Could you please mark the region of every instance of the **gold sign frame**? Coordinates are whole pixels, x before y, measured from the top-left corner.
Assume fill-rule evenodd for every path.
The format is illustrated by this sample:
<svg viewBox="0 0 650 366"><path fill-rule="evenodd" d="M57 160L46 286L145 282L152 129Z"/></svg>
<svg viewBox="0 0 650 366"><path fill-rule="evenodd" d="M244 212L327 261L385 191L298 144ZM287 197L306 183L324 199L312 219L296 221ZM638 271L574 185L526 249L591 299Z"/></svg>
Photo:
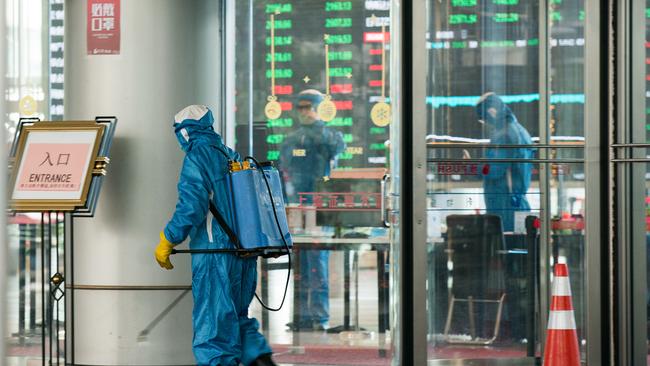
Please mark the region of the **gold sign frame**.
<svg viewBox="0 0 650 366"><path fill-rule="evenodd" d="M13 211L33 212L38 211L73 211L79 207L83 207L86 203L91 182L94 175L105 175L105 168L109 159L105 157L98 157L99 150L104 136L106 126L95 121L72 121L58 122L45 121L23 126L19 134L15 156L9 159L11 174L8 188L9 194L9 209ZM73 199L60 199L52 197L26 198L14 198L14 192L18 173L24 163L23 159L30 133L49 132L59 134L67 132L95 132L93 141L87 141L93 145L88 163L83 168L80 197ZM52 140L51 144L60 144L61 140ZM47 191L53 194L62 191Z"/></svg>

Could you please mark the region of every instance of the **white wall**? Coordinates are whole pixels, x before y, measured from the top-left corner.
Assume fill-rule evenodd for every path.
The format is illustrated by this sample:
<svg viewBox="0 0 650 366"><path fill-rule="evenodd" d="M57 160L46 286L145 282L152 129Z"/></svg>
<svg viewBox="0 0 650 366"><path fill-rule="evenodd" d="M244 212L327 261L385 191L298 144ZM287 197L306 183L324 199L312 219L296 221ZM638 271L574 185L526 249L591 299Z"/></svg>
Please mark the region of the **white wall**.
<svg viewBox="0 0 650 366"><path fill-rule="evenodd" d="M186 105L200 103L210 106L217 117L219 53L218 0L122 0L121 55L92 56L86 54L86 0L71 0L66 3L65 96L66 120L91 119L98 115L115 115L119 118L106 180L101 193L95 218L76 220L74 226L75 284L80 285L116 285L139 286L187 285L191 284L189 256L173 256L174 271L166 271L159 268L153 256L159 233L173 211L176 199L176 184L183 155L173 134L172 123L174 114ZM150 334L146 341L138 341L137 336L159 313L179 295L181 291L96 291L76 290L75 295L75 363L87 365L168 365L192 364L191 294L187 295Z"/></svg>

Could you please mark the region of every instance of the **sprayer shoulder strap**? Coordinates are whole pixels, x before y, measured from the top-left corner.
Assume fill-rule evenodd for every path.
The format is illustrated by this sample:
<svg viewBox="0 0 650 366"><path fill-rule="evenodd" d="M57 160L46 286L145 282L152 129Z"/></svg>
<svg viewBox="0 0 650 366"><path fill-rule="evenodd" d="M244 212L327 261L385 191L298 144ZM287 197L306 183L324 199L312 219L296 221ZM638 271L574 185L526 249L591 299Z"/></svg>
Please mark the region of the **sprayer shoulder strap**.
<svg viewBox="0 0 650 366"><path fill-rule="evenodd" d="M239 239L216 208L211 201L209 204L209 209L210 211L229 238L233 243L237 249L241 249L241 245Z"/></svg>

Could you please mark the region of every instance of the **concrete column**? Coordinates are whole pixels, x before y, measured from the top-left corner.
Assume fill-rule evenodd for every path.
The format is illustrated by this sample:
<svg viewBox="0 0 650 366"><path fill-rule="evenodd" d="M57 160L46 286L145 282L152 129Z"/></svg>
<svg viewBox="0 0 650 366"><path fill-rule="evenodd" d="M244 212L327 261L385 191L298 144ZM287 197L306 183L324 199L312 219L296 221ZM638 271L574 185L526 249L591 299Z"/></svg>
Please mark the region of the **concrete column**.
<svg viewBox="0 0 650 366"><path fill-rule="evenodd" d="M172 130L173 115L188 104L207 104L218 117L219 27L219 2L215 0L121 0L121 55L88 55L86 48L86 0L66 1L65 41L65 120L87 120L99 115L114 115L119 119L111 153L111 159L94 218L74 220L74 285L163 286L191 285L190 258L185 255L171 257L175 268L171 271L162 270L154 260L153 251L159 240L158 235L173 212L177 196L176 185L183 156ZM75 363L86 365L194 365L192 350L191 293L186 295L145 337L137 337L183 291L175 290L79 290L75 291L74 336Z"/></svg>

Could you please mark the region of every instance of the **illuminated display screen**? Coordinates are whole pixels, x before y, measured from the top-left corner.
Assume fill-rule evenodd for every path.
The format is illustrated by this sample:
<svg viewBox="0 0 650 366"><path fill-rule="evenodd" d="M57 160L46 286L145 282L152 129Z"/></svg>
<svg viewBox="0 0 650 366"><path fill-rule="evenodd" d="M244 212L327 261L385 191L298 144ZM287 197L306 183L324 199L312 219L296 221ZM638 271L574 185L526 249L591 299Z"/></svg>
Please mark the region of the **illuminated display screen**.
<svg viewBox="0 0 650 366"><path fill-rule="evenodd" d="M329 59L330 95L337 108L336 117L326 124L342 132L347 148L338 158L338 168L352 168L386 166L385 141L389 138L388 127L379 127L372 123L370 113L372 106L381 98L382 44L382 24L389 33L389 1L333 1L295 0L291 1L253 1L253 46L249 48L250 27L248 23L249 1L237 1L237 14L246 15L237 18L237 54L236 65L237 105L236 120L238 125L247 125L249 121L249 74L252 78L253 90L252 99L254 123L267 125L264 141L254 141L254 155L264 154L267 160L277 160L284 138L299 124L295 107L295 97L301 90L316 89L326 94L325 45L329 47ZM264 108L271 91L271 14L275 14L275 94L282 109L281 117L272 120L266 118ZM386 96L390 97L387 71L386 76ZM389 59L387 34L386 39L386 64ZM243 143L239 137L238 148ZM249 61L252 52L252 66Z"/></svg>
<svg viewBox="0 0 650 366"><path fill-rule="evenodd" d="M533 136L539 136L539 78L542 71L539 67L540 48L539 33L539 3L520 0L452 0L431 9L432 30L428 35L427 44L430 66L434 71L430 79L427 102L429 106L430 120L429 133L441 136L458 136L480 139L486 137L483 129L478 125L474 107L482 93L494 90L509 105L519 120ZM584 98L583 81L583 30L584 20L583 1L573 0L551 0L549 5L550 31L549 47L551 47L548 72L551 110L551 135L584 136L583 119Z"/></svg>
<svg viewBox="0 0 650 366"><path fill-rule="evenodd" d="M299 125L294 107L295 97L301 90L313 88L325 92L325 44L329 45L330 94L337 107L336 118L326 124L342 131L348 148L339 158L339 168L354 168L385 166L389 126L381 127L371 122L370 111L376 102L381 101L382 38L389 42L390 1L336 1L296 0L292 1L252 1L252 28L249 23L250 5L248 1L237 2L236 97L236 120L238 125L249 125L249 107L252 103L252 123L267 126L264 141L254 141L254 153L276 161L285 136ZM476 138L484 138L473 108L482 92L495 91L510 105L520 121L533 136L539 136L539 6L537 2L518 0L450 0L443 3L433 2L429 10L430 30L427 34L428 68L427 99L429 115L428 133ZM583 85L584 7L583 0L550 0L550 67L548 71L553 135L584 136L583 121L584 95ZM264 108L271 93L271 14L275 14L275 93L283 113L277 119L269 120L265 117ZM389 70L385 78L386 97L390 98ZM386 64L389 59L388 43L386 49ZM238 143L247 137L238 135ZM252 94L248 93L252 82Z"/></svg>

